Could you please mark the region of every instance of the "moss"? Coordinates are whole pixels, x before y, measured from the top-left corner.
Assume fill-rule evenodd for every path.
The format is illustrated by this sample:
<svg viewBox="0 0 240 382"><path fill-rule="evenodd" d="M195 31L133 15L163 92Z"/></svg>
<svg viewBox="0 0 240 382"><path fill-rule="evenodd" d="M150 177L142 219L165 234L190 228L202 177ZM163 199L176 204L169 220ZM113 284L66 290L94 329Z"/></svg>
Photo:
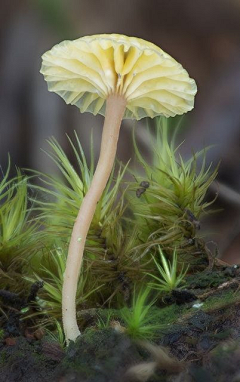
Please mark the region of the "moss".
<svg viewBox="0 0 240 382"><path fill-rule="evenodd" d="M229 279L228 277L227 279L225 274L221 271L204 271L206 272L202 272L195 274L186 277L186 286L191 289L200 288L200 289L204 289L208 287L217 287L225 281Z"/></svg>
<svg viewBox="0 0 240 382"><path fill-rule="evenodd" d="M202 307L203 310L206 311L221 309L227 306L240 302L240 295L239 291L238 293L235 292L231 289L226 289L228 290L223 290L218 292L218 294L208 298L204 303Z"/></svg>
<svg viewBox="0 0 240 382"><path fill-rule="evenodd" d="M175 304L173 304L169 306L161 307L153 306L153 307L149 309L149 315L154 318L149 322L152 324L157 324L161 323L162 324L162 328L166 327L170 324L177 321L181 315L189 310L186 306L179 306ZM121 310L113 309L99 309L98 311L97 309L96 317L100 317L101 320L106 323L110 316L112 320L116 320L123 324L123 322L121 316ZM87 330L84 332L86 333L89 331Z"/></svg>
<svg viewBox="0 0 240 382"><path fill-rule="evenodd" d="M168 325L176 321L181 315L182 314L186 311L186 307L175 305L177 304L172 304L172 305L160 308L157 308L158 310L157 318L158 322L160 322L167 326ZM156 308L152 308L155 309L157 309Z"/></svg>
<svg viewBox="0 0 240 382"><path fill-rule="evenodd" d="M127 366L135 362L140 362L142 359L138 351L136 346L132 343L128 337L115 331L110 328L102 330L96 330L90 329L85 331L84 333L75 343L71 342L68 349L66 356L62 364L59 373L62 376L68 375L69 371L74 370L78 379L85 378L90 381L100 381L105 380L106 375L111 375L113 380L119 381L119 378Z"/></svg>

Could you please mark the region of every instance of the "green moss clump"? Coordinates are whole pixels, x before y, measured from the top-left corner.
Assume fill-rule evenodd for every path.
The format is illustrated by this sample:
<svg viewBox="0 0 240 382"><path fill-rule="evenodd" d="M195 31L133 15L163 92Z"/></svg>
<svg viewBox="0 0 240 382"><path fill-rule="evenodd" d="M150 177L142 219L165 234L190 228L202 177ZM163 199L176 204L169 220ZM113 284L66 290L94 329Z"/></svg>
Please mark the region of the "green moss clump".
<svg viewBox="0 0 240 382"><path fill-rule="evenodd" d="M148 274L157 275L156 262L159 245L170 264L177 258L176 267L176 275L181 275L181 269L186 270L184 263L190 264L188 272L194 270L193 265L199 270L199 263L207 265L205 245L199 234L199 220L211 203L204 200L209 186L217 174L217 169L211 172L211 166L206 167L206 151L199 152L187 161L183 160L174 141L169 135L170 128L166 119L162 118L157 121L155 133L149 132L151 147L153 153L152 164L146 163L133 137L136 157L142 168L142 173L121 165L118 171L113 171L106 188L98 204L87 238L83 266L79 280L77 296L77 312L102 306L119 309L130 304L135 284L138 290L146 287L151 278ZM0 272L6 277L4 283L13 291L23 287L24 283L43 279L45 284L39 295L38 305L41 317L46 321L61 318L61 295L68 245L72 227L82 201L91 183L94 171L94 151L92 146L90 163L88 164L77 134L75 134L75 142L68 138L75 162L74 165L57 141L53 137L49 142L52 151L49 155L61 174L54 176L33 171L32 176L36 177L40 183L30 187L36 194L29 199L29 178L24 177L19 173L14 181L7 182L7 173L0 184ZM124 180L127 170L132 178L128 183ZM14 272L20 275L20 280L24 280L22 284ZM201 159L199 171L197 164ZM34 204L34 210L29 204Z"/></svg>
<svg viewBox="0 0 240 382"><path fill-rule="evenodd" d="M17 168L17 176L9 180L10 164L10 159L6 173L0 181L0 289L7 289L13 292L21 292L26 288L26 283L23 278L24 274L29 273L31 268L29 265L33 256L37 254L41 245L38 239L38 226L36 222L33 222L31 214L33 207L32 202L30 205L28 192L30 179L21 173Z"/></svg>
<svg viewBox="0 0 240 382"><path fill-rule="evenodd" d="M186 287L190 288L191 289L196 289L200 288L204 289L213 287L217 287L230 278L226 278L226 274L225 276L222 270L220 271L206 271L193 274L195 275L190 275L186 277L185 282L186 280Z"/></svg>
<svg viewBox="0 0 240 382"><path fill-rule="evenodd" d="M87 378L92 381L101 381L104 376L111 376L111 379L115 381L119 381L127 367L134 362L139 362L142 360L136 347L125 335L121 334L110 328L99 331L96 331L92 329L88 330L74 343L70 343L66 356L61 366L61 375L67 375L68 370L74 370L79 379L82 378Z"/></svg>
<svg viewBox="0 0 240 382"><path fill-rule="evenodd" d="M213 310L217 310L229 306L231 310L231 305L233 305L240 302L240 292L236 293L231 289L226 289L228 290L223 290L218 293L215 295L208 298L204 303L202 308L206 311Z"/></svg>

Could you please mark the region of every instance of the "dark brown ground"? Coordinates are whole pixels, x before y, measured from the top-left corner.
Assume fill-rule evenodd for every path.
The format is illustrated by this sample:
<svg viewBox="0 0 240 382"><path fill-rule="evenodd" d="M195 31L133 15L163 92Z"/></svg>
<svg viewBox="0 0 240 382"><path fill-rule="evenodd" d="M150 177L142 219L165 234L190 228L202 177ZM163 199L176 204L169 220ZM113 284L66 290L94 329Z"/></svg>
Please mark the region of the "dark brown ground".
<svg viewBox="0 0 240 382"><path fill-rule="evenodd" d="M0 343L0 382L24 382L37 381L46 382L50 381L63 382L111 382L144 381L155 382L159 381L184 382L240 382L240 294L238 290L239 284L239 268L230 267L202 273L188 280L188 284L192 289L185 292L179 291L173 293L168 302L181 308L175 317L168 317L172 323L159 333L157 347L153 352L146 343L137 343L133 341L124 334L112 328L97 330L96 327L88 328L75 344L71 343L67 350L63 350L59 344L49 339L39 331L32 334L25 328L25 334L17 335L17 330L21 331L21 323L14 326L13 321L9 325L5 322L5 337ZM139 379L128 373L129 368L134 365L143 364ZM160 346L166 348L173 358L165 357ZM199 307L193 308L194 303L204 304ZM146 374L153 365L153 373ZM194 294L198 300L194 301Z"/></svg>

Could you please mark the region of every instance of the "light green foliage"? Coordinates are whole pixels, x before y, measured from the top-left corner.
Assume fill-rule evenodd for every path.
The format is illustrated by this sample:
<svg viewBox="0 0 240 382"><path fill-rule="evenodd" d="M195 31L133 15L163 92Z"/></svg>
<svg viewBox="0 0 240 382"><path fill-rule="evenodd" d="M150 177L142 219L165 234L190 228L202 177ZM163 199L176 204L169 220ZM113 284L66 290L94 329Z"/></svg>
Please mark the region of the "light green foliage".
<svg viewBox="0 0 240 382"><path fill-rule="evenodd" d="M93 146L91 146L91 164L88 166L82 147L76 134L76 145L68 138L76 159L78 169L76 170L61 147L53 137L49 142L53 152L51 154L47 153L57 166L61 174L58 178L47 174L35 173L39 177L44 186L37 186L36 189L44 199L39 201L38 211L40 211L40 218L46 226L45 237L48 241L50 236L56 243L56 235L60 241L68 242L70 234L80 206L82 201L90 186L94 171L94 163ZM122 200L116 206L116 199L125 169L119 171L116 179L113 183L113 173L102 196L98 203L87 240L86 250L92 252L96 251L96 242L101 249L105 237L101 237L103 231L107 233L114 219L117 220L122 214ZM109 187L113 184L112 188Z"/></svg>
<svg viewBox="0 0 240 382"><path fill-rule="evenodd" d="M9 283L14 290L18 289L21 275L27 266L27 263L32 256L37 252L39 244L36 239L36 223L33 223L30 218L30 212L28 209L28 178L22 175L18 169L17 171L17 175L14 179L8 180L8 177L10 169L10 162L7 171L0 183L0 264L1 280L0 285L5 288L6 288Z"/></svg>
<svg viewBox="0 0 240 382"><path fill-rule="evenodd" d="M159 276L155 276L154 274L146 273L156 281L154 282L150 282L149 287L156 290L160 292L170 292L174 289L179 287L183 281L187 272L188 268L183 265L181 269L179 270L177 254L176 249L173 253L172 262L168 261L164 255L160 246L158 246L159 250L160 260L162 265L157 261L155 257L152 257L158 271Z"/></svg>
<svg viewBox="0 0 240 382"><path fill-rule="evenodd" d="M92 308L98 306L118 308L130 299L133 287L137 282L142 285L147 283L147 274L151 275L151 288L166 292L181 285L187 269L178 265L185 257L188 263L204 256L204 247L198 238L198 220L210 204L204 198L207 190L217 173L217 169L211 173L211 167L206 167L205 160L206 150L198 153L186 161L182 159L174 142L168 137L171 127L167 125L166 119L162 118L156 125L156 134L149 133L153 155L151 164L144 159L134 139L135 154L145 174L141 175L120 165L118 171L113 171L103 194L99 202L87 237L82 271L79 282L77 296L77 310ZM75 163L75 167L59 144L53 137L49 142L51 149L50 157L55 163L59 171L59 176L33 172L40 182L30 187L36 192L35 198L29 198L35 209L28 210L28 179L18 171L16 178L8 182L8 171L0 183L0 250L1 274L4 286L15 283L17 287L10 287L11 291L17 290L21 284L15 276L16 272L32 283L37 280L44 280L44 287L40 290L38 303L41 308L41 322L61 318L61 292L68 244L74 222L82 201L88 190L94 173L94 151L91 143L90 163L88 164L76 133L74 142L68 137ZM123 317L129 332L134 338L152 337L159 326L156 322L153 305L155 300L148 301L149 293L148 288L138 293L134 292L132 310L123 310ZM149 184L139 198L135 195L143 180ZM134 180L126 183L124 179L127 169L133 176ZM109 324L109 319L99 322L100 326ZM35 215L34 222L29 215L33 211ZM158 244L162 248L158 256Z"/></svg>
<svg viewBox="0 0 240 382"><path fill-rule="evenodd" d="M126 168L120 168L115 177L113 171L102 196L98 203L87 238L84 257L85 261L84 269L88 268L92 277L98 282L98 286L104 283L105 287L99 296L100 302L118 300L118 296L122 293L122 285L118 275L127 273L134 278L139 278L139 271L145 264L139 262L137 256L131 256L130 253L138 241L136 228L130 227L130 222L123 221L126 205L124 199L126 187L123 183L123 178ZM49 155L58 167L62 176L58 178L46 174L36 173L43 185L35 186L36 191L42 199L38 201L37 211L39 212L38 220L46 227L41 233L41 240L45 247L50 249L54 246L66 249L71 234L72 228L82 201L90 186L94 171L94 164L93 145L91 145L91 160L89 166L78 138L75 133L76 145L68 138L77 163L78 171L74 168L60 145L53 139L49 141L52 151ZM44 263L44 255L41 262Z"/></svg>
<svg viewBox="0 0 240 382"><path fill-rule="evenodd" d="M211 173L211 166L206 167L206 150L197 153L188 160L183 160L175 144L174 139L170 140L169 136L171 129L168 125L167 119L162 118L158 120L156 127L156 135L149 133L153 155L153 163L149 164L143 157L137 145L134 136L134 146L136 155L139 162L144 171L144 175L136 175L135 171L132 173L136 180L129 184L129 188L136 192L141 182L145 181L149 183L149 187L146 190L139 198L128 193L128 197L131 208L136 217L136 223L139 229L139 237L141 237L143 244L139 247L144 253L148 253L149 249L159 244L167 252L172 253L176 247L179 254L187 255L199 252L196 240L198 233L199 224L198 220L212 202L207 202L204 200L207 190L217 174L217 168ZM201 159L201 164L198 170L198 163Z"/></svg>
<svg viewBox="0 0 240 382"><path fill-rule="evenodd" d="M66 253L61 248L51 251L49 255L43 255L43 261L46 266L40 266L40 269L36 270L35 275L36 279L44 281L43 287L38 294L39 297L38 302L42 309L42 314L44 315L48 323L49 319L48 315L57 319L61 319L62 313L62 289L66 260ZM76 303L79 308L86 303L91 304L91 298L94 293L104 285L96 286L96 284L89 274L89 270L84 267L79 278L76 297ZM25 279L31 282L35 281L34 277Z"/></svg>
<svg viewBox="0 0 240 382"><path fill-rule="evenodd" d="M152 308L156 301L156 298L151 300L150 291L147 287L138 292L134 291L132 304L132 308L124 308L121 312L122 318L126 326L126 333L130 336L135 339L150 339L154 338L157 333L157 330L161 329L161 324L157 322L157 311L152 309Z"/></svg>

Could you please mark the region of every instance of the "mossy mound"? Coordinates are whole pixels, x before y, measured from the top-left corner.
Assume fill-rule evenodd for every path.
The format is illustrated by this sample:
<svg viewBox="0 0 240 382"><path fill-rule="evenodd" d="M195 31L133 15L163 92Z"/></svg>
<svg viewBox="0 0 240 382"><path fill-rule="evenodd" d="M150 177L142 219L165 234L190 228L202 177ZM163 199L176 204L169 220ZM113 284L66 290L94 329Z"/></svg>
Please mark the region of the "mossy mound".
<svg viewBox="0 0 240 382"><path fill-rule="evenodd" d="M103 382L112 381L121 382L128 367L143 360L136 345L126 336L110 328L99 331L96 331L92 329L86 331L84 335L79 338L75 343L70 343L68 350L60 368L62 369L57 374L57 378L69 381L75 381Z"/></svg>

